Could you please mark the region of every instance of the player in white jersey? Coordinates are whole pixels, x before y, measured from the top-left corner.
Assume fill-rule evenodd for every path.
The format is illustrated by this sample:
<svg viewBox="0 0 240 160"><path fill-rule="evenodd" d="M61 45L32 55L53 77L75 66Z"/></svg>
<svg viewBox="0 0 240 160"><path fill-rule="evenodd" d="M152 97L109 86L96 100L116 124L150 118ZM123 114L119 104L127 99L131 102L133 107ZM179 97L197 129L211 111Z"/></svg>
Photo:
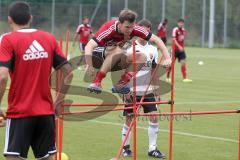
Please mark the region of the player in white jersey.
<svg viewBox="0 0 240 160"><path fill-rule="evenodd" d="M151 80L152 74L155 69L157 65L158 59L158 52L157 48L148 43L146 40L139 38L136 41L136 52L144 53L147 58L145 64L137 74L136 77L136 93L137 97L136 98L139 103ZM152 116L148 119L150 120L149 125L148 131L149 143L148 156L155 158L165 158L165 155L158 150L157 147L158 122L156 116ZM151 102L160 101L160 93L159 88L153 86L159 86L160 81L158 71L153 77L153 82L144 98L144 102ZM132 119L133 111L132 109L130 110L124 110L123 116L126 116L126 121L122 129L122 141L124 140L128 129ZM147 105L142 105L144 113L157 113L157 104L145 104ZM129 135L125 145L123 149L123 153L122 153L124 157L128 157L132 156L132 152L130 149L130 139L131 135ZM139 25L150 31L151 29L151 23L147 20L140 20ZM123 96L123 100L127 103L132 103L133 98L131 92ZM133 84L132 79L128 85L132 92L133 90ZM132 47L128 49L127 54L132 54ZM128 105L124 107L132 107Z"/></svg>

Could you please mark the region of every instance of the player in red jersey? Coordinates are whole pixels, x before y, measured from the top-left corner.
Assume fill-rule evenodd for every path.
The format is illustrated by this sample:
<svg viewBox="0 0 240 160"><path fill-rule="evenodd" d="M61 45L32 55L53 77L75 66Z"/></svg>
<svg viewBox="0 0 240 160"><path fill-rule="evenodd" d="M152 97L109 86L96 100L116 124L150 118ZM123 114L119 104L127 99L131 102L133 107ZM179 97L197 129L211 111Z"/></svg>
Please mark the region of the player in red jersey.
<svg viewBox="0 0 240 160"><path fill-rule="evenodd" d="M139 37L148 41L154 42L161 51L165 59L165 64L168 68L171 63L171 59L168 52L166 47L162 41L155 35L141 27L135 24L136 13L130 10L126 9L121 11L119 15L118 20L112 20L105 23L102 26L96 33L94 38L89 41L86 47L85 54L86 55L87 71L92 76L94 72L94 68L101 68L97 73L95 78L92 84L87 88L91 92L100 93L102 89L101 87L101 83L103 79L109 71L114 71L119 70L126 69L125 73L121 77L117 84L113 85L112 92L115 93L120 93L124 94L129 92L131 90L126 85L132 77L134 73L130 68L132 68L132 62L133 54L126 54L126 50L132 43L129 41L134 37ZM140 51L136 51L137 72L139 71L144 64L146 60L146 56L142 53Z"/></svg>
<svg viewBox="0 0 240 160"><path fill-rule="evenodd" d="M158 25L157 32L158 30L157 35L160 39L161 37L161 39L164 43L165 45L167 42L167 29L168 19L165 19Z"/></svg>
<svg viewBox="0 0 240 160"><path fill-rule="evenodd" d="M70 83L72 78L72 67L64 57L63 53L60 49L54 36L47 32L35 29L29 29L32 18L30 11L30 7L26 2L18 1L10 5L8 20L13 31L3 35L0 42L0 103L1 103L7 82L8 76L10 74L11 81L8 99L8 108L6 114L6 128L4 154L6 160L16 160L27 159L28 151L31 146L36 159L49 160L53 160L53 156L56 152L55 141L55 113L60 114L60 108L63 102L65 95L63 91L67 91L68 86L63 84L63 82ZM53 104L50 88L49 78L53 67L62 71L63 78L60 87L61 91L56 98L56 102ZM0 108L0 117L5 115Z"/></svg>
<svg viewBox="0 0 240 160"><path fill-rule="evenodd" d="M181 64L181 69L183 80L183 82L192 82L192 80L187 78L186 61L186 56L184 43L185 33L186 32L184 28L184 21L183 19L179 19L177 24L178 26L173 29L172 34L173 41L172 48L176 49L175 50L175 56ZM170 81L170 77L169 79L170 74L170 70L167 74L167 81L171 82Z"/></svg>
<svg viewBox="0 0 240 160"><path fill-rule="evenodd" d="M85 16L82 20L83 20L83 24L80 24L77 29L76 32L75 37L73 43L73 48L75 45L76 40L77 42L78 36L79 38L79 46L80 52L84 54L85 50L85 47L89 40L94 34L93 34L91 25L89 23L89 18ZM81 56L81 57L77 65L79 66L82 61L84 61L84 56Z"/></svg>

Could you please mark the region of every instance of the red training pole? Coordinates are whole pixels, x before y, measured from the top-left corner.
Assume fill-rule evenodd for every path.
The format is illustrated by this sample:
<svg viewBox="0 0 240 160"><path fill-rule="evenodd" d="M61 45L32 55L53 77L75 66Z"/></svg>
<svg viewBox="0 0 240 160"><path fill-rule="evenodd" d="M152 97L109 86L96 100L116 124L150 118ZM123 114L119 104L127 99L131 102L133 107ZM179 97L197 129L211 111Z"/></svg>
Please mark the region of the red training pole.
<svg viewBox="0 0 240 160"><path fill-rule="evenodd" d="M175 62L175 45L173 39L172 40L172 54L171 52L172 58L171 73L171 103L172 101L170 111L172 114L174 111L174 84L175 83L174 80L174 68L175 64L174 66ZM170 133L169 142L169 160L172 160L172 156L173 140L173 115L170 115L170 131L169 135Z"/></svg>

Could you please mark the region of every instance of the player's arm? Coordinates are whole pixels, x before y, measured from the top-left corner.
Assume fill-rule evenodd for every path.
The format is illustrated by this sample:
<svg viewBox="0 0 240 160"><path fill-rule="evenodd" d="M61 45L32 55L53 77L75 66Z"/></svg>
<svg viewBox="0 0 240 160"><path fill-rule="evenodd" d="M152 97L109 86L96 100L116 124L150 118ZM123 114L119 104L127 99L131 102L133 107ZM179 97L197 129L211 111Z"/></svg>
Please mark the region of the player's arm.
<svg viewBox="0 0 240 160"><path fill-rule="evenodd" d="M60 82L60 86L59 91L56 98L54 105L55 107L55 111L57 116L60 115L61 111L61 108L65 98L65 96L67 93L69 89L70 85L72 81L73 75L73 70L72 66L68 63L65 64L59 68L60 71L62 76Z"/></svg>
<svg viewBox="0 0 240 160"><path fill-rule="evenodd" d="M167 65L165 66L170 67L171 63L171 59L170 54L169 54L167 49L165 45L160 38L153 34L152 35L150 39L150 41L156 44L158 48L159 50L160 48L161 53L162 53L165 60L164 65Z"/></svg>
<svg viewBox="0 0 240 160"><path fill-rule="evenodd" d="M8 79L9 69L5 67L0 67L0 117L5 117L5 115L1 108L1 104L6 88Z"/></svg>
<svg viewBox="0 0 240 160"><path fill-rule="evenodd" d="M75 33L75 38L74 36L73 44L71 45L75 46L75 44L78 38L79 34L77 33Z"/></svg>
<svg viewBox="0 0 240 160"><path fill-rule="evenodd" d="M86 63L88 67L93 67L92 60L92 54L94 49L98 46L97 42L92 39L87 43L87 44L85 48L85 55Z"/></svg>

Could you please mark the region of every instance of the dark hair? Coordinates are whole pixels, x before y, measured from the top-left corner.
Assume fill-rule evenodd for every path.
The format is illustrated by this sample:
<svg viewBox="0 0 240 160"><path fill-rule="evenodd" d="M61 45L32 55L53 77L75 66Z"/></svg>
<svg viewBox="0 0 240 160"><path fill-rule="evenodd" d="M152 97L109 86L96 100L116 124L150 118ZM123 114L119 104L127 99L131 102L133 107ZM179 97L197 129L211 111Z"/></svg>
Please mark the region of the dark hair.
<svg viewBox="0 0 240 160"><path fill-rule="evenodd" d="M184 18L183 20L182 18L177 21L179 22L184 22Z"/></svg>
<svg viewBox="0 0 240 160"><path fill-rule="evenodd" d="M163 22L165 24L169 23L168 22L168 19L164 19Z"/></svg>
<svg viewBox="0 0 240 160"><path fill-rule="evenodd" d="M10 5L9 9L9 13L8 13L10 17L11 17L15 24L16 23L18 25L24 25L28 24L31 16L31 10L29 4L26 2L20 1L16 1L18 2L14 2Z"/></svg>
<svg viewBox="0 0 240 160"><path fill-rule="evenodd" d="M143 19L139 21L138 24L139 26L143 26L151 29L152 27L152 25L150 21L146 19Z"/></svg>
<svg viewBox="0 0 240 160"><path fill-rule="evenodd" d="M119 15L119 19L120 23L124 23L124 21L127 21L131 23L135 22L135 21L137 17L137 13L133 11L128 9L125 9L121 11Z"/></svg>

